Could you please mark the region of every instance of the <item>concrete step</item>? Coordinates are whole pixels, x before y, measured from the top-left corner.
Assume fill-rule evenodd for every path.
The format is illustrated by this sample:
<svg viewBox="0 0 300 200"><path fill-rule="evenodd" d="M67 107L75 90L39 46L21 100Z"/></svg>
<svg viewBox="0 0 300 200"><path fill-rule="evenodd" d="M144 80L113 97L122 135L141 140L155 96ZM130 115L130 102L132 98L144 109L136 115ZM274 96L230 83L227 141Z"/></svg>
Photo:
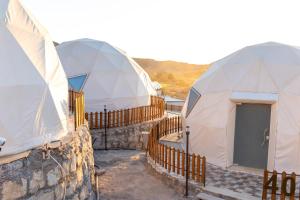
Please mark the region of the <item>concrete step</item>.
<svg viewBox="0 0 300 200"><path fill-rule="evenodd" d="M221 199L228 200L258 200L261 198L258 198L246 193L241 193L237 192L227 189L223 188L219 188L212 186L207 186L205 187L204 187L202 192L197 195L197 198L201 200L223 200ZM204 195L205 194L207 195Z"/></svg>

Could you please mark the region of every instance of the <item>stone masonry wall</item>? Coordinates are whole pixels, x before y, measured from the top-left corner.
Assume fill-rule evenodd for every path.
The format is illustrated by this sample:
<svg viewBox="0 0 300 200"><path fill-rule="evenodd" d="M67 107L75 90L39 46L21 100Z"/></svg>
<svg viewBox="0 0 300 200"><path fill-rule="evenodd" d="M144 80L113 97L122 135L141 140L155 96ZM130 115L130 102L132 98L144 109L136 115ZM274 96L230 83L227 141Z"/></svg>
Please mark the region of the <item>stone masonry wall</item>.
<svg viewBox="0 0 300 200"><path fill-rule="evenodd" d="M57 148L50 149L50 155L59 163L57 163L49 156L43 157L43 149L38 149L32 150L28 157L17 160L7 164L0 165L0 199L6 200L11 199L50 200L54 199L59 200L64 198L67 199L94 199L95 197L94 191L95 187L94 172L94 160L90 134L87 126L81 126L77 131L73 133L73 138L67 143Z"/></svg>
<svg viewBox="0 0 300 200"><path fill-rule="evenodd" d="M131 125L126 127L114 128L107 129L107 148L110 149L133 149L142 150L146 149L147 145L148 135L151 128L151 127L161 119L156 119L158 120L143 123L139 124ZM105 138L104 129L93 129L91 131L93 143L93 148L96 150L105 149Z"/></svg>

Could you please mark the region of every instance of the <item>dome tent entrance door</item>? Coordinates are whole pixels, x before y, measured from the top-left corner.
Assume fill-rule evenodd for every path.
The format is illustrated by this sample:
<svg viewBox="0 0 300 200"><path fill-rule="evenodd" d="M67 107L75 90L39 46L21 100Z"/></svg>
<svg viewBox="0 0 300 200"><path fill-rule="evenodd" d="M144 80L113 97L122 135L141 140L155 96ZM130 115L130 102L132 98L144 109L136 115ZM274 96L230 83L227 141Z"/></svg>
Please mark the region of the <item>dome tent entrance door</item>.
<svg viewBox="0 0 300 200"><path fill-rule="evenodd" d="M264 169L267 167L268 157L269 135L270 123L271 105L265 104L242 104L236 106L236 123L235 128L234 151L234 163L243 166Z"/></svg>

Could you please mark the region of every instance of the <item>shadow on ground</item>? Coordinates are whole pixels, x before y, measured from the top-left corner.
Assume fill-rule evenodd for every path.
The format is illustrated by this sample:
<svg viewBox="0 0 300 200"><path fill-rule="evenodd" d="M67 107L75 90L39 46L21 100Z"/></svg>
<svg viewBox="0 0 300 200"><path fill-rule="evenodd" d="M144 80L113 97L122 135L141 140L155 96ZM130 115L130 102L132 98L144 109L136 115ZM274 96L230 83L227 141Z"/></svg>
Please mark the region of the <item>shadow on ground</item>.
<svg viewBox="0 0 300 200"><path fill-rule="evenodd" d="M168 184L166 178L164 178L153 170L147 163L144 152L132 150L111 150L107 151L94 151L96 165L105 170L105 173L101 176L99 181L100 199L107 200L181 200L185 199L182 193L177 193L176 188ZM192 197L188 199L193 199Z"/></svg>

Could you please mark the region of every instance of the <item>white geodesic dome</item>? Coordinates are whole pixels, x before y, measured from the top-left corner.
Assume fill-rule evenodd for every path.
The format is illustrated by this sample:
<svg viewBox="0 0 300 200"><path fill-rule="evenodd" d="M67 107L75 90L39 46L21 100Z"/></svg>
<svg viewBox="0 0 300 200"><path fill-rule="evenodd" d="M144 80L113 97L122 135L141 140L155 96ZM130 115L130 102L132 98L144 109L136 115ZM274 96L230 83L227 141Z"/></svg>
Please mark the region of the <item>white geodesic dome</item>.
<svg viewBox="0 0 300 200"><path fill-rule="evenodd" d="M206 156L209 162L222 167L227 167L233 165L233 150L235 127L236 105L243 103L258 103L271 105L271 112L268 154L268 168L271 169L300 172L300 108L299 104L300 100L300 50L296 47L270 42L246 47L212 64L209 70L196 81L191 89L184 106L182 113L185 118L185 124L190 126L191 135L190 139L192 151Z"/></svg>
<svg viewBox="0 0 300 200"><path fill-rule="evenodd" d="M85 108L87 112L91 112L102 111L105 104L108 110L111 110L130 108L148 105L150 100L150 95L155 95L156 93L152 85L152 83L147 73L132 59L119 49L105 42L89 39L81 39L73 41L65 42L57 46L57 50L64 68L68 77L72 87L77 90L83 90L85 95Z"/></svg>
<svg viewBox="0 0 300 200"><path fill-rule="evenodd" d="M0 152L0 156L15 154L44 144L51 141L59 139L67 134L68 99L68 85L66 77L51 39L48 33L22 5L18 0L1 0L0 5L0 39L1 43L0 48L0 124L0 136L8 140Z"/></svg>

